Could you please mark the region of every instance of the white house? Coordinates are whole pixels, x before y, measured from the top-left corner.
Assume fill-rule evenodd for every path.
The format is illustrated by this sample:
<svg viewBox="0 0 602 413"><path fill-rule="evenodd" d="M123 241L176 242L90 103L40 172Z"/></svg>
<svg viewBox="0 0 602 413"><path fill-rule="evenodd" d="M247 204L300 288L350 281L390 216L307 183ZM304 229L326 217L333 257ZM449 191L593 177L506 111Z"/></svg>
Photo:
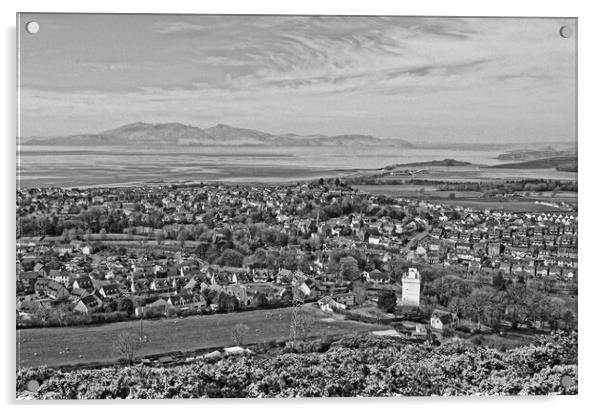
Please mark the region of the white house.
<svg viewBox="0 0 602 413"><path fill-rule="evenodd" d="M331 296L326 296L319 300L318 304L323 311L328 311L332 312L336 309L344 309L347 307L343 304L338 302Z"/></svg>
<svg viewBox="0 0 602 413"><path fill-rule="evenodd" d="M435 309L432 314L430 320L430 324L432 328L438 330L442 330L448 328L455 328L458 323L458 318L456 314L447 311L439 310Z"/></svg>

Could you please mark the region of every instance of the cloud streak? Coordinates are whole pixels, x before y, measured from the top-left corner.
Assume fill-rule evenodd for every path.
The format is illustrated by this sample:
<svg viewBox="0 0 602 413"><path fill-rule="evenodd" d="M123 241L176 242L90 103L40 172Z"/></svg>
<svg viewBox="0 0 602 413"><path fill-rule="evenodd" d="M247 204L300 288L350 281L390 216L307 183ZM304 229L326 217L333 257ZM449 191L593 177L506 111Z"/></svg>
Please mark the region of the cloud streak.
<svg viewBox="0 0 602 413"><path fill-rule="evenodd" d="M339 133L356 132L410 139L532 139L574 139L575 42L557 36L558 24L574 24L571 20L308 16L97 16L91 31L82 31L77 16L40 15L47 37L41 42L27 36L21 46L23 131L25 135L64 134L108 129L126 121L184 121L206 127L205 120L276 131ZM484 137L483 131L490 131L491 137Z"/></svg>

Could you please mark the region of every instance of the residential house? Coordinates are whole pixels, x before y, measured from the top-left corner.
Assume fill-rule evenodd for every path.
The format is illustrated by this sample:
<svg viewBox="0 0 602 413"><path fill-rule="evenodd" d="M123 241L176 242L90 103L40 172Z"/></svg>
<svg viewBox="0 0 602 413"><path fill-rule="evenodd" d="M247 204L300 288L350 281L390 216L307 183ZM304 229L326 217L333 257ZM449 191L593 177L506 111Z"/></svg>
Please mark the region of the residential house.
<svg viewBox="0 0 602 413"><path fill-rule="evenodd" d="M207 307L207 303L203 295L198 294L196 295L190 294L186 295L174 295L169 297L167 301L170 304L174 307L180 312L198 312L202 311Z"/></svg>
<svg viewBox="0 0 602 413"><path fill-rule="evenodd" d="M94 289L94 287L91 279L88 275L83 277L78 277L73 280L72 287L74 289L80 289L90 291Z"/></svg>
<svg viewBox="0 0 602 413"><path fill-rule="evenodd" d="M352 293L344 293L340 294L337 294L332 296L333 299L340 304L342 304L347 308L355 305L356 303L356 299L354 294Z"/></svg>
<svg viewBox="0 0 602 413"><path fill-rule="evenodd" d="M388 283L390 279L389 274L388 274L377 269L375 269L369 273L368 281L378 284Z"/></svg>
<svg viewBox="0 0 602 413"><path fill-rule="evenodd" d="M447 311L436 309L434 309L430 319L430 324L433 329L441 331L445 329L451 329L455 328L458 324L459 320L457 314Z"/></svg>
<svg viewBox="0 0 602 413"><path fill-rule="evenodd" d="M344 304L338 302L331 296L326 296L317 301L319 306L323 311L327 311L332 312L338 310L343 310L346 308Z"/></svg>
<svg viewBox="0 0 602 413"><path fill-rule="evenodd" d="M99 294L103 297L108 299L110 298L112 299L121 296L121 286L118 284L106 284L108 285L103 285L99 290Z"/></svg>
<svg viewBox="0 0 602 413"><path fill-rule="evenodd" d="M66 287L62 284L50 279L45 278L43 279L38 279L35 284L35 290L38 294L45 295L55 300L62 300L68 298L70 294Z"/></svg>
<svg viewBox="0 0 602 413"><path fill-rule="evenodd" d="M63 284L64 286L68 286L70 283L72 274L65 271L55 270L50 270L48 274L48 278L59 283Z"/></svg>
<svg viewBox="0 0 602 413"><path fill-rule="evenodd" d="M167 278L156 278L151 282L150 286L150 290L151 290L157 293L165 293L173 291L173 289L172 282Z"/></svg>
<svg viewBox="0 0 602 413"><path fill-rule="evenodd" d="M165 316L175 314L176 308L166 300L161 298L151 303L146 305L135 309L135 315L138 317L148 317Z"/></svg>
<svg viewBox="0 0 602 413"><path fill-rule="evenodd" d="M96 294L91 294L83 297L78 301L74 308L74 311L84 314L89 314L102 308L103 302Z"/></svg>

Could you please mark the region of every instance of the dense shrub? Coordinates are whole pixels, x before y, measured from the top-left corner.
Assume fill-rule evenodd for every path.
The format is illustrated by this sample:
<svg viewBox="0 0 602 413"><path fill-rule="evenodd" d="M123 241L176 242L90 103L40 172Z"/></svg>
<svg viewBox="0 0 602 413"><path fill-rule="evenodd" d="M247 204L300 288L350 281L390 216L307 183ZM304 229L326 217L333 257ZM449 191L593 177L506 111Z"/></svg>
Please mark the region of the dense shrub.
<svg viewBox="0 0 602 413"><path fill-rule="evenodd" d="M121 367L65 372L44 368L18 370L17 375L17 396L21 398L51 399L78 398L174 398L207 397L288 397L434 395L504 395L560 393L577 394L577 334L556 333L550 336L539 338L534 344L501 352L462 341L453 341L437 346L407 344L393 339L356 335L347 336L328 345L320 340L300 345L290 345L272 355L243 356L200 362L174 367ZM28 380L37 380L42 386L34 393L25 390ZM564 375L573 379L574 386L563 388L560 381Z"/></svg>

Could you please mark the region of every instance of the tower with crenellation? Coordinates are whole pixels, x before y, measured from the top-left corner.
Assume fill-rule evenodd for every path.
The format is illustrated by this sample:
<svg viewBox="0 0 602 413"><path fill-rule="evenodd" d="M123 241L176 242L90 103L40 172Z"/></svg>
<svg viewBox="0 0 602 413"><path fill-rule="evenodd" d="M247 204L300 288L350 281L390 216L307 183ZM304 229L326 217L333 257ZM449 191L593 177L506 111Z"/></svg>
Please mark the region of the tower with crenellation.
<svg viewBox="0 0 602 413"><path fill-rule="evenodd" d="M413 306L418 307L420 304L420 274L416 268L409 268L407 273L404 274L402 278L402 291L401 306Z"/></svg>

